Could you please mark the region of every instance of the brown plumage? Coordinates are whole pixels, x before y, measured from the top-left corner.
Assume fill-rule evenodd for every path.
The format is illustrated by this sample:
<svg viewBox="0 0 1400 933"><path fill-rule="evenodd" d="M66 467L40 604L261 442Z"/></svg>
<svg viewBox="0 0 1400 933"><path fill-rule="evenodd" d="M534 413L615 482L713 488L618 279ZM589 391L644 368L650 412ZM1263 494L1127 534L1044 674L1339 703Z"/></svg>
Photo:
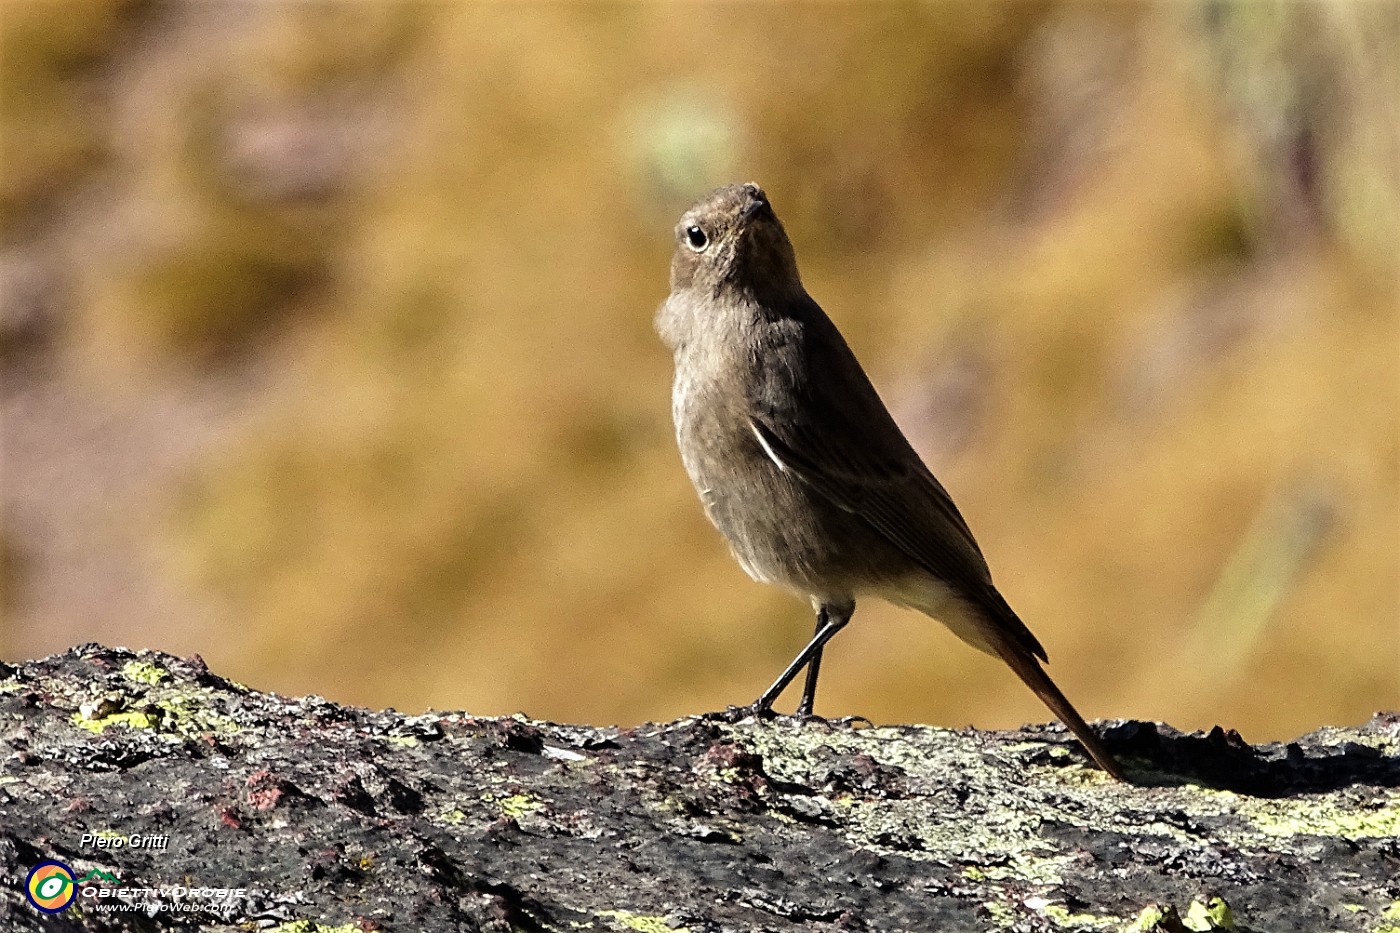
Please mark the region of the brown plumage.
<svg viewBox="0 0 1400 933"><path fill-rule="evenodd" d="M1105 771L1123 779L1112 756L1042 669L1046 651L997 591L973 534L949 496L908 443L838 330L802 286L791 243L760 187L748 184L717 189L686 212L678 225L669 296L657 314L657 330L675 354L673 412L682 459L707 512L750 577L806 595L817 611L817 635L754 706L762 713L804 666L808 675L798 713L811 715L823 646L851 618L857 596L872 595L920 610L946 624L966 642L1005 661L1068 727Z"/></svg>

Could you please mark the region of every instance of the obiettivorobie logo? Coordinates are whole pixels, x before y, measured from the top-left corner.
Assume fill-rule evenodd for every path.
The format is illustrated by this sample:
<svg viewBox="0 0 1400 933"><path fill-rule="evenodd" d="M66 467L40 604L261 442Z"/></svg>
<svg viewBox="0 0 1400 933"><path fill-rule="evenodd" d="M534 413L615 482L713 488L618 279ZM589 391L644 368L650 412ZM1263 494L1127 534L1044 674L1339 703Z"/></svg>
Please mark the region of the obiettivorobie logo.
<svg viewBox="0 0 1400 933"><path fill-rule="evenodd" d="M115 886L120 884L119 880L115 874L97 869L93 869L77 880L77 884L81 885L90 883L95 884L100 883Z"/></svg>
<svg viewBox="0 0 1400 933"><path fill-rule="evenodd" d="M73 903L77 892L77 885L72 870L64 863L50 860L39 863L32 868L26 879L25 892L30 904L43 913L54 914L63 911Z"/></svg>
<svg viewBox="0 0 1400 933"><path fill-rule="evenodd" d="M46 914L56 914L68 909L78 898L84 902L84 909L98 911L138 911L149 915L158 912L185 914L207 913L225 917L231 916L250 895L250 889L177 885L171 886L125 886L114 873L95 868L76 879L71 868L62 862L47 860L36 865L28 874L25 885L26 897L34 908Z"/></svg>
<svg viewBox="0 0 1400 933"><path fill-rule="evenodd" d="M49 860L36 865L27 876L25 890L28 901L39 911L51 914L59 913L72 905L81 886L91 884L116 885L120 883L115 874L97 869L92 869L80 878L75 879L71 868L62 862Z"/></svg>

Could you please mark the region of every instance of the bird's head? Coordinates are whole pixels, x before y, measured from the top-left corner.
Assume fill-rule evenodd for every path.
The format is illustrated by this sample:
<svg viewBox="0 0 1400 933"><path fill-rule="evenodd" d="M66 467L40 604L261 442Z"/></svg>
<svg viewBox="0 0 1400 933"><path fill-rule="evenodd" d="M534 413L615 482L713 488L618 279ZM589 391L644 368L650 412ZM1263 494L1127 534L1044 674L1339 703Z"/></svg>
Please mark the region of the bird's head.
<svg viewBox="0 0 1400 933"><path fill-rule="evenodd" d="M692 289L718 294L736 288L761 297L784 295L802 291L793 248L764 191L755 183L727 185L708 194L687 210L676 226L676 244L671 270L672 291Z"/></svg>

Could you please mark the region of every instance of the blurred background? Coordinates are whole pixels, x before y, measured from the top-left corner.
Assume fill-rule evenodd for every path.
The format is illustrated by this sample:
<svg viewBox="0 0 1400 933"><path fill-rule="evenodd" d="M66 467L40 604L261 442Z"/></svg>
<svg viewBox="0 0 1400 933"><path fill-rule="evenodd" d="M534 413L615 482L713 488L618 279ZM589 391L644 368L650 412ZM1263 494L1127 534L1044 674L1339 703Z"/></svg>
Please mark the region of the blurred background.
<svg viewBox="0 0 1400 933"><path fill-rule="evenodd" d="M1 655L14 661L90 640L201 655L219 672L256 687L362 704L631 724L751 702L811 634L810 608L746 578L704 517L679 463L669 418L670 359L650 327L667 285L673 223L690 201L721 182L762 183L794 239L807 287L843 329L902 425L969 517L1003 591L1049 649L1052 674L1087 715L1234 727L1259 741L1400 706L1400 92L1400 5L1395 2L775 4L188 3L6 0L0 12L0 461ZM1049 716L1009 672L919 615L871 602L828 654L818 712L887 721L1008 726Z"/></svg>

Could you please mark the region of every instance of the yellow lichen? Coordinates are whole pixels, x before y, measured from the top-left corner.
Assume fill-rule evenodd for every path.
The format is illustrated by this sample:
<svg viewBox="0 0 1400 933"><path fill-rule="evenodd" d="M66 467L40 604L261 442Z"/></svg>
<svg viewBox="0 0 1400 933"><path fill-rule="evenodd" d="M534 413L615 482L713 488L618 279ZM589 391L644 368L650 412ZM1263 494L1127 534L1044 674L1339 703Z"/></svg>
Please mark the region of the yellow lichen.
<svg viewBox="0 0 1400 933"><path fill-rule="evenodd" d="M1008 904L998 901L993 901L983 905L991 920L999 927L1009 927L1018 920L1018 915L1015 909Z"/></svg>
<svg viewBox="0 0 1400 933"><path fill-rule="evenodd" d="M241 727L232 719L215 712L206 704L207 697L196 692L184 693L173 693L156 699L155 705L167 715L162 720L163 731L173 732L189 737L207 734L225 735L241 731Z"/></svg>
<svg viewBox="0 0 1400 933"><path fill-rule="evenodd" d="M207 704L207 697L199 691L186 692L155 689L140 698L141 708L133 711L129 698L116 694L110 694L92 702L82 704L70 719L75 725L93 733L99 733L114 725L153 730L187 739L207 734L226 734L239 731L240 727L233 720L212 711ZM148 676L144 670L138 672L138 676Z"/></svg>
<svg viewBox="0 0 1400 933"><path fill-rule="evenodd" d="M1333 802L1298 799L1267 801L1252 810L1251 816L1260 832L1272 836L1312 835L1345 838L1351 840L1366 838L1400 837L1400 801L1373 810L1344 812Z"/></svg>
<svg viewBox="0 0 1400 933"><path fill-rule="evenodd" d="M1227 903L1221 897L1213 897L1204 902L1192 900L1181 923L1188 929L1202 933L1210 933L1210 931L1233 930L1236 925L1231 911Z"/></svg>
<svg viewBox="0 0 1400 933"><path fill-rule="evenodd" d="M145 729L154 728L154 722L146 713L138 711L128 711L116 712L101 716L89 716L80 710L72 714L71 720L76 726L98 735L109 727L119 725L134 729Z"/></svg>
<svg viewBox="0 0 1400 933"><path fill-rule="evenodd" d="M1192 787L1206 805L1200 812L1211 815L1230 815L1242 820L1252 832L1274 839L1304 836L1335 837L1350 839L1400 837L1400 795L1390 792L1379 798L1375 807L1345 809L1333 800L1310 795L1289 798L1263 799L1212 788ZM1227 831L1221 834L1230 839L1234 835Z"/></svg>
<svg viewBox="0 0 1400 933"><path fill-rule="evenodd" d="M519 793L496 799L495 803L505 815L517 819L536 812L543 808L544 804L538 799L528 794Z"/></svg>
<svg viewBox="0 0 1400 933"><path fill-rule="evenodd" d="M389 735L387 736L379 736L380 740L390 744L405 747L416 747L422 743L414 736L403 736Z"/></svg>
<svg viewBox="0 0 1400 933"><path fill-rule="evenodd" d="M690 933L687 927L672 927L664 917L643 915L623 910L607 910L598 912L597 916L615 921L624 928L642 933Z"/></svg>
<svg viewBox="0 0 1400 933"><path fill-rule="evenodd" d="M123 666L122 673L127 679L135 682L153 686L168 678L169 674L165 669L146 661L133 660Z"/></svg>

